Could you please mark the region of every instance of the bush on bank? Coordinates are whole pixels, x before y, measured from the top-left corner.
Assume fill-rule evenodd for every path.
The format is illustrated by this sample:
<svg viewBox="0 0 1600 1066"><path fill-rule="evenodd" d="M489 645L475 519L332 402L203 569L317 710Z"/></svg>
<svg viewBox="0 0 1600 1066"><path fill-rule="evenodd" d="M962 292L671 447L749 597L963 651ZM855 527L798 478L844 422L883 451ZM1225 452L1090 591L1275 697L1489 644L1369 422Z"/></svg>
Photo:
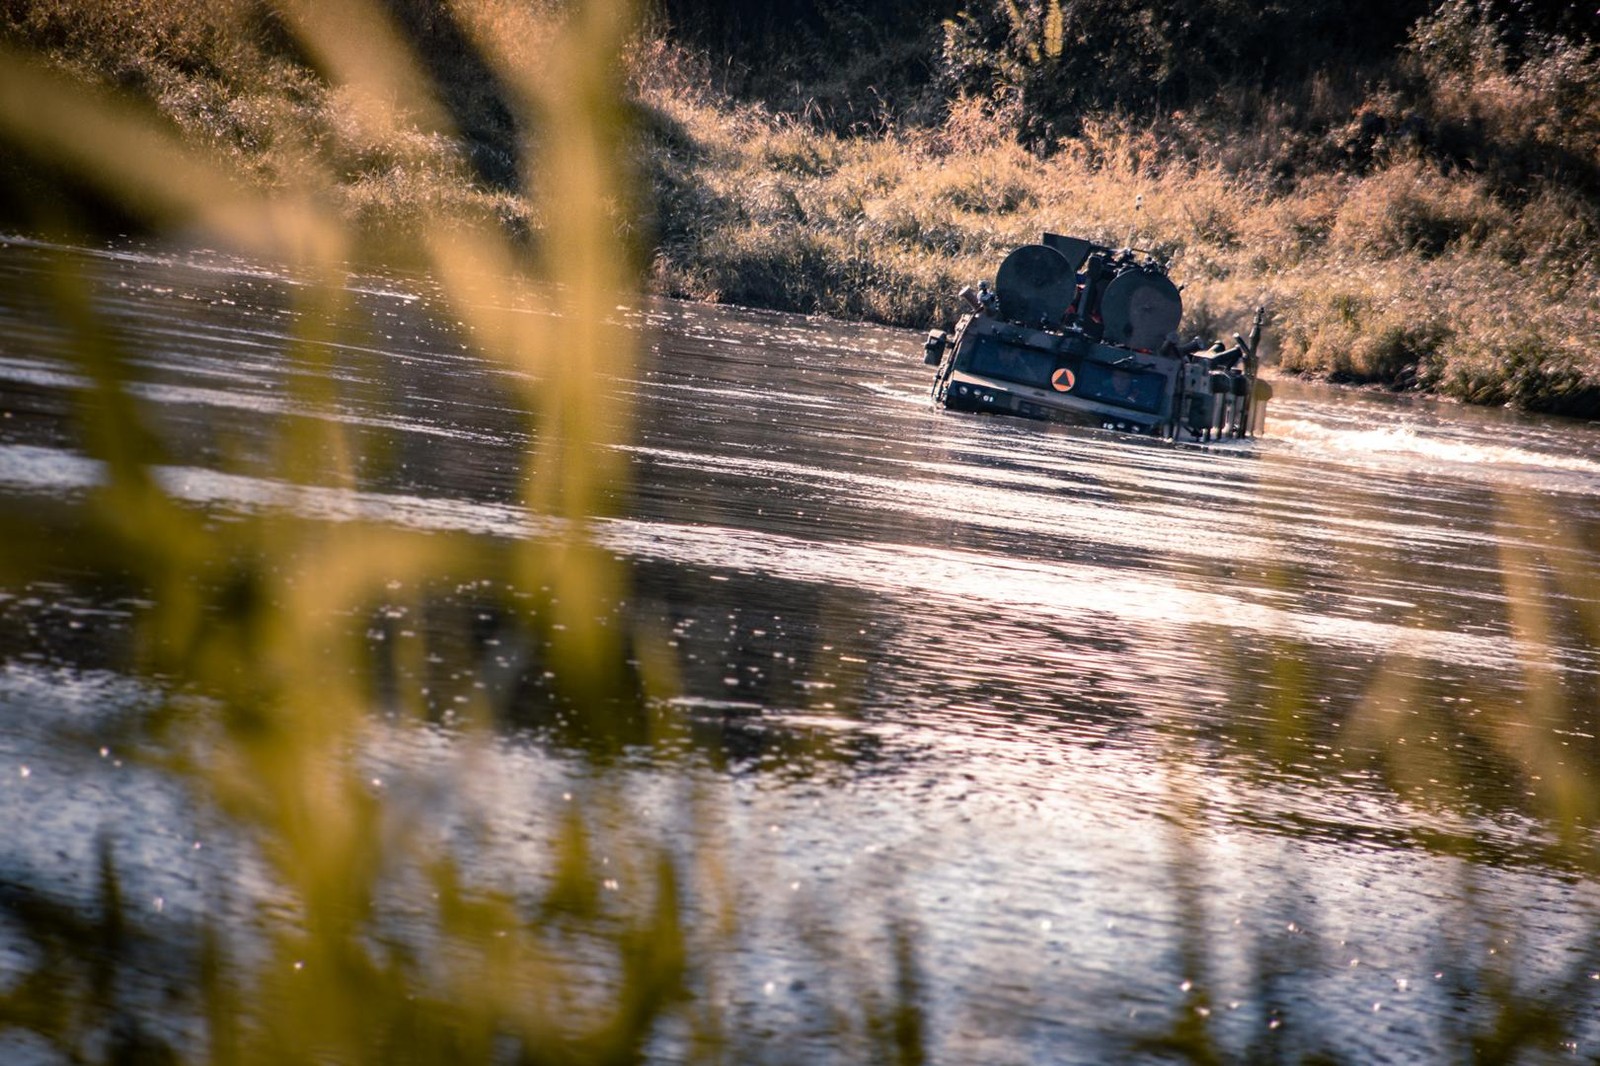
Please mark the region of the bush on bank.
<svg viewBox="0 0 1600 1066"><path fill-rule="evenodd" d="M637 36L627 72L637 120L636 172L651 194L648 217L616 219L654 288L663 294L924 327L951 321L960 285L991 276L1007 250L1053 229L1169 256L1187 299L1186 333L1239 329L1257 303L1269 307L1268 344L1282 369L1340 380L1429 389L1470 401L1593 415L1600 332L1600 62L1590 28L1510 20L1503 5L1465 0L1387 8L1362 39L1304 43L1268 62L1261 39L1227 34L1237 13L1226 3L1205 4L1188 29L1153 18L1137 0L1086 5L974 5L960 13L917 4L869 6L853 17L851 70L823 72L821 41L839 28L799 1L791 29L817 47L798 50L828 96L774 103L776 72L763 82L735 61L784 38L783 20L730 23L722 54L685 48L670 18L695 6L676 2ZM292 187L313 174L382 254L402 254L418 220L442 208L472 212L532 238L541 230L536 176L516 173L520 144L539 135L512 123L504 89L472 56L462 26L494 27L517 0L392 0L388 7L426 58L449 122L400 125L381 136L347 118L353 105L280 30L269 6L214 6L183 0L28 0L4 8L4 38L140 97L257 184ZM880 71L888 90L856 84L871 49L899 49ZM1072 72L1112 60L1116 75L1091 99ZM538 38L502 41L521 63L541 62ZM1100 41L1117 18L1140 20L1142 37ZM901 52L938 47L916 77ZM16 162L4 170L12 188L38 178ZM1224 62L1261 66L1256 78L1227 77ZM866 33L869 20L928 32ZM1314 4L1293 18L1314 23L1326 13Z"/></svg>

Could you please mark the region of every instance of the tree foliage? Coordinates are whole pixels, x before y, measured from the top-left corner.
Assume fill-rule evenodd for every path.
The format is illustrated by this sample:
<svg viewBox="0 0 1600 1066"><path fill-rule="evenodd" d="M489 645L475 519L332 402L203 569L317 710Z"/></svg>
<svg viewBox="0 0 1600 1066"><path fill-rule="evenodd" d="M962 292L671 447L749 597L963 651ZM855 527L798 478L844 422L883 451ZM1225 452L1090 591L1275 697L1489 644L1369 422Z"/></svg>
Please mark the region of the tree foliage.
<svg viewBox="0 0 1600 1066"><path fill-rule="evenodd" d="M1245 0L1198 0L1178 6L1145 0L975 0L944 25L941 71L946 92L985 96L1013 96L1020 100L1031 134L1072 131L1087 112L1116 109L1138 112L1184 107L1228 84L1272 88L1302 80L1333 63L1370 64L1374 59L1390 57L1405 43L1410 26L1428 10L1423 0L1358 0L1349 4L1250 3ZM1051 29L1060 20L1059 46L1054 48Z"/></svg>
<svg viewBox="0 0 1600 1066"><path fill-rule="evenodd" d="M866 110L891 110L901 117L938 115L952 97L1004 100L1020 106L1026 138L1037 141L1077 131L1084 116L1098 112L1157 113L1196 106L1224 88L1293 93L1318 77L1368 71L1373 82L1388 79L1418 41L1434 56L1456 62L1486 41L1517 56L1531 56L1557 45L1590 45L1600 34L1600 17L1590 5L1522 0L1189 0L1181 5L1148 0L874 0L853 5L830 0L658 0L658 13L674 35L708 52L725 79L724 88L760 99L780 111L820 111L842 130Z"/></svg>

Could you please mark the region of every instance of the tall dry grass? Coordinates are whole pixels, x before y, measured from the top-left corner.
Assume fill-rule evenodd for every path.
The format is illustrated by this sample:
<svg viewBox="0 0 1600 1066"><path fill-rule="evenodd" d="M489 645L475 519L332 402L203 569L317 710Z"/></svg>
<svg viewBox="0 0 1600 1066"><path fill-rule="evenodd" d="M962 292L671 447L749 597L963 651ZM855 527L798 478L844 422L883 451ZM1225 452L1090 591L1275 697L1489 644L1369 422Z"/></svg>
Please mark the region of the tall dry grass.
<svg viewBox="0 0 1600 1066"><path fill-rule="evenodd" d="M805 121L711 98L691 81L641 75L639 97L655 118L646 140L663 239L656 250L652 282L663 293L914 326L948 325L961 309L953 294L961 285L992 276L1004 254L1045 231L1079 234L1112 245L1132 243L1169 259L1185 288L1186 330L1223 335L1240 327L1259 303L1269 307L1268 356L1284 369L1334 379L1428 389L1472 401L1584 415L1600 413L1600 201L1545 179L1508 194L1505 175L1453 164L1418 141L1415 126L1381 122L1390 133L1373 140L1372 99L1343 96L1344 115L1309 158L1332 153L1361 164L1307 171L1304 158L1292 178L1259 163L1271 157L1265 132L1255 147L1207 145L1177 120L1152 128L1127 119L1086 120L1080 133L1044 157L1020 147L1016 103L959 97L938 126L846 138ZM1441 112L1493 113L1486 144L1514 129L1542 137L1529 126L1539 69L1484 82L1468 105L1460 83L1441 78ZM1357 89L1325 86L1306 105L1325 125L1341 111L1339 96ZM1599 141L1588 142L1588 165L1600 164ZM1593 118L1585 102L1575 129Z"/></svg>
<svg viewBox="0 0 1600 1066"><path fill-rule="evenodd" d="M950 322L959 286L991 275L1007 250L1052 229L1119 245L1131 240L1172 258L1196 334L1235 329L1258 303L1269 307L1268 349L1286 370L1345 380L1437 389L1464 399L1592 415L1596 402L1600 223L1600 59L1577 45L1552 46L1532 59L1514 56L1461 5L1419 25L1410 56L1392 70L1400 89L1328 73L1276 96L1229 86L1191 112L1141 118L1087 115L1043 156L1019 147L1030 121L1017 94L949 98L938 121L909 127L889 120L845 137L824 113L776 114L713 90L715 61L677 45L658 28L635 31L622 54L630 107L641 121L630 163L649 185L647 210L612 222L629 239L650 287L667 294L919 327ZM557 7L488 0L397 4L442 75L448 123L364 125L348 87L325 79L269 7L214 9L177 0L33 0L7 8L5 30L73 72L132 90L261 188L314 190L374 248L391 257L410 250L433 213L465 213L534 244L554 220L518 183L514 159L521 145L542 135L534 119L511 120L507 85L469 58L437 12L486 29L501 62L532 68L546 62Z"/></svg>

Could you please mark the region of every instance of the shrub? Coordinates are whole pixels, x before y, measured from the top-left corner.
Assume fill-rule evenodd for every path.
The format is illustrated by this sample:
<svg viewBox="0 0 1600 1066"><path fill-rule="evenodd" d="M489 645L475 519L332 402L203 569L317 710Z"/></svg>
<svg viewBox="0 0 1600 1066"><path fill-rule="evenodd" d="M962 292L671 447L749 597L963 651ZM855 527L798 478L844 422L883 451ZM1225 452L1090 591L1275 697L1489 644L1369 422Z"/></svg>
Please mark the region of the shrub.
<svg viewBox="0 0 1600 1066"><path fill-rule="evenodd" d="M1500 325L1474 331L1459 341L1441 385L1445 390L1473 403L1515 406L1533 412L1564 413L1592 419L1600 416L1600 385L1570 341L1552 335L1537 324Z"/></svg>
<svg viewBox="0 0 1600 1066"><path fill-rule="evenodd" d="M1202 0L1178 6L1145 0L1082 0L1069 4L1054 0L977 0L946 22L939 69L948 94L988 95L1000 90L1017 95L1026 114L1026 136L1048 143L1058 136L1075 134L1086 114L1118 110L1145 113L1203 102L1225 86L1242 83L1278 87L1303 81L1310 73L1390 51L1403 41L1410 23L1428 10L1425 0L1364 0L1342 5L1248 5L1236 0Z"/></svg>
<svg viewBox="0 0 1600 1066"><path fill-rule="evenodd" d="M1561 18L1541 17L1541 5L1524 5L1515 10L1493 0L1449 0L1415 26L1409 46L1417 87L1412 94L1428 129L1424 141L1431 155L1482 174L1496 194L1520 200L1535 185L1545 183L1583 190L1592 214L1600 197L1600 160L1593 151L1600 142L1600 46L1576 32L1563 36Z"/></svg>
<svg viewBox="0 0 1600 1066"><path fill-rule="evenodd" d="M791 174L817 177L833 173L838 167L841 155L838 139L829 133L815 131L798 124L787 124L762 137L759 149L761 164L771 169Z"/></svg>
<svg viewBox="0 0 1600 1066"><path fill-rule="evenodd" d="M1293 371L1319 374L1341 381L1408 386L1432 381L1437 353L1452 332L1445 319L1414 291L1401 290L1382 298L1372 287L1327 290L1311 289L1290 300L1285 315L1288 325L1280 353L1280 365Z"/></svg>
<svg viewBox="0 0 1600 1066"><path fill-rule="evenodd" d="M1009 168L994 170L977 165L951 170L942 176L941 184L934 196L936 201L956 211L980 214L1009 214L1035 206L1038 202L1033 183Z"/></svg>
<svg viewBox="0 0 1600 1066"><path fill-rule="evenodd" d="M1411 251L1427 259L1439 256L1452 248L1476 246L1507 223L1505 212L1488 196L1481 184L1464 178L1447 179L1416 160L1406 160L1355 183L1331 230L1330 238L1336 249L1388 259Z"/></svg>

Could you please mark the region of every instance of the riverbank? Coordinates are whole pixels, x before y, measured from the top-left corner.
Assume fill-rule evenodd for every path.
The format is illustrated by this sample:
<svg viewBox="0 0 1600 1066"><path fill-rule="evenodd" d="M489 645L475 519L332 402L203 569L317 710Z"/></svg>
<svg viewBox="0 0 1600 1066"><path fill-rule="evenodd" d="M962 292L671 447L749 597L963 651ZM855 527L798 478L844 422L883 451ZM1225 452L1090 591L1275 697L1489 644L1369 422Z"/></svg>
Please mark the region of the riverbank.
<svg viewBox="0 0 1600 1066"><path fill-rule="evenodd" d="M1083 118L1072 135L1041 142L1016 96L955 94L918 122L887 106L879 122L841 129L823 113L779 109L714 89L713 61L654 29L639 33L622 76L631 108L639 205L617 205L616 227L648 288L666 295L923 328L951 322L956 290L993 273L1006 251L1049 230L1155 250L1186 286L1184 333L1207 335L1241 329L1257 304L1268 308L1267 356L1286 372L1439 393L1472 402L1600 418L1600 92L1600 59L1576 45L1517 63L1484 43L1438 58L1401 90L1325 82L1299 93L1226 92L1207 109L1159 114L1108 111ZM363 102L324 79L278 19L173 0L96 6L90 19L70 0L14 8L5 34L83 81L116 85L258 188L310 190L364 233L375 254L400 257L423 220L444 213L490 222L535 244L543 226L536 186L518 171L529 130L512 97L477 55L493 49L499 62L537 64L543 39L503 0L392 4L438 90L438 111L377 127L358 118ZM7 200L49 205L54 218L82 209L45 170L27 162L9 167Z"/></svg>
<svg viewBox="0 0 1600 1066"><path fill-rule="evenodd" d="M1268 308L1267 357L1287 372L1339 381L1428 390L1469 402L1600 417L1600 278L1595 253L1600 227L1595 205L1570 189L1544 183L1511 206L1483 174L1442 168L1421 146L1371 132L1388 119L1360 112L1324 135L1336 151L1372 155L1365 168L1313 170L1285 183L1262 145L1260 165L1238 166L1239 144L1183 143L1179 129L1140 129L1132 119L1100 119L1048 156L1024 149L1016 136L1021 117L985 101L957 100L941 124L844 137L792 118L711 98L687 85L646 81L640 95L653 122L645 129L660 232L650 282L667 294L919 327L950 324L960 286L990 277L1006 252L1048 230L1147 248L1172 259L1174 277L1185 284L1185 334L1213 335L1243 329L1256 305Z"/></svg>

